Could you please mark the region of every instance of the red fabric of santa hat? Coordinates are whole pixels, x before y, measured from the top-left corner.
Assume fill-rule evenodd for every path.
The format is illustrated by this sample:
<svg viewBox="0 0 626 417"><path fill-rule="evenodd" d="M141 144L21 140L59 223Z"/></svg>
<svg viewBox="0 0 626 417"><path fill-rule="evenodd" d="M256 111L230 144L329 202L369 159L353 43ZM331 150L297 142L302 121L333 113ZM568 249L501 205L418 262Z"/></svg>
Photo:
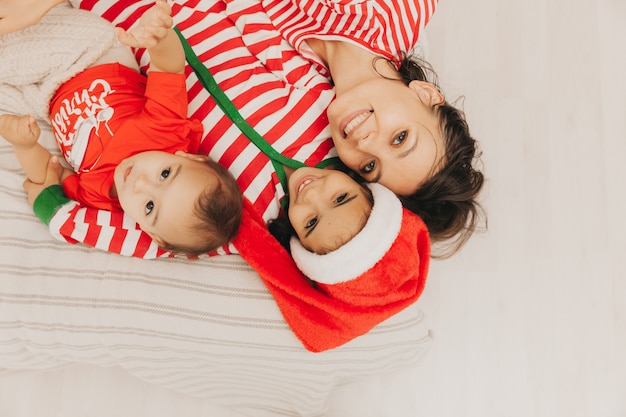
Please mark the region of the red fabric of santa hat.
<svg viewBox="0 0 626 417"><path fill-rule="evenodd" d="M383 255L370 261L371 267L361 265L365 269L356 276L336 283L326 284L320 275L310 278L321 283L319 288L314 288L306 278L287 251L271 236L263 220L247 199L244 203L244 213L239 232L233 242L239 253L257 272L274 297L286 321L294 333L308 350L316 352L332 349L366 333L378 324L415 302L424 289L430 257L430 243L426 226L418 216L399 206L394 209L399 223L395 238L382 249ZM362 252L362 257L369 256L366 246ZM374 208L377 203L375 195Z"/></svg>

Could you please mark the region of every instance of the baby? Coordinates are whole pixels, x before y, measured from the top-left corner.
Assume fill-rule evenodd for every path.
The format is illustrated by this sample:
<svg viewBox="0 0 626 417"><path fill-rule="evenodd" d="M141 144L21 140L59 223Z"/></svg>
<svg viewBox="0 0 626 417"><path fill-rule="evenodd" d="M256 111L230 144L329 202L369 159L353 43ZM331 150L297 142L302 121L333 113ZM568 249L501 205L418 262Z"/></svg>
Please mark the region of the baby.
<svg viewBox="0 0 626 417"><path fill-rule="evenodd" d="M54 65L49 73L56 78L66 69L67 77L39 96L49 99L49 117L56 140L66 161L71 167L59 172L66 195L89 206L114 211L123 210L165 250L190 254L200 254L220 247L236 235L242 215L242 195L233 176L224 168L206 156L197 154L203 131L200 122L187 118L187 98L184 73L185 59L183 48L172 27L171 8L164 0L158 2L141 17L138 26L127 32L92 14L63 5L55 7L35 25L0 37L19 36L30 39L37 34L54 62L54 46L64 53L69 49L84 48L85 53L77 53L76 59ZM38 143L40 130L33 115L0 115L0 135L11 143L18 160L31 181L40 183L44 180L50 153ZM67 28L66 24L77 26L77 31L88 24L90 32L96 26L105 35L94 39L86 38L78 48L70 42L43 42L57 28ZM140 74L135 60L129 47L146 48L152 58L147 76ZM109 30L115 42L94 58L93 51L107 42ZM29 96L28 88L17 83L9 92ZM115 40L115 30L123 46Z"/></svg>

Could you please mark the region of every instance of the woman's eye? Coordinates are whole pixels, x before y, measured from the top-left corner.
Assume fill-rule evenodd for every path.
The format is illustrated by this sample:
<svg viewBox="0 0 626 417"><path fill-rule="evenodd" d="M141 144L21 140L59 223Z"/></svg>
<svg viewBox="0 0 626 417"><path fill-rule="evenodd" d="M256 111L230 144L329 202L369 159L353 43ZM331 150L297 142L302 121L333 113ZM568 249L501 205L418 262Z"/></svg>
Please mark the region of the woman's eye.
<svg viewBox="0 0 626 417"><path fill-rule="evenodd" d="M405 140L408 132L404 131L402 132L393 139L392 145L398 145L402 144Z"/></svg>
<svg viewBox="0 0 626 417"><path fill-rule="evenodd" d="M161 173L160 177L162 180L167 178L168 177L170 173L170 169L168 168L169 169L164 169Z"/></svg>
<svg viewBox="0 0 626 417"><path fill-rule="evenodd" d="M154 204L153 201L149 201L146 205L145 207L145 211L146 215L148 215L152 212L154 208Z"/></svg>
<svg viewBox="0 0 626 417"><path fill-rule="evenodd" d="M361 170L361 172L364 174L368 174L372 172L374 170L375 166L375 161L369 161Z"/></svg>
<svg viewBox="0 0 626 417"><path fill-rule="evenodd" d="M347 193L344 193L340 195L335 199L335 203L338 204L339 204L344 201L347 196Z"/></svg>
<svg viewBox="0 0 626 417"><path fill-rule="evenodd" d="M305 229L308 229L315 226L317 223L317 217L314 217L307 222L305 226Z"/></svg>

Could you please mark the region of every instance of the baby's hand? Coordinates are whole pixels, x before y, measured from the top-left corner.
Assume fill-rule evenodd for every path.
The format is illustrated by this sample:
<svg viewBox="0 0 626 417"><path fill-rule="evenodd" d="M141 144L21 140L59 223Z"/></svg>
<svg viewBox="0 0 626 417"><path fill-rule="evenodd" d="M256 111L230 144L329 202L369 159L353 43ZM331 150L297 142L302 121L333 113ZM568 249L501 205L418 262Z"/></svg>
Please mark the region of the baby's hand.
<svg viewBox="0 0 626 417"><path fill-rule="evenodd" d="M9 142L16 147L30 147L36 144L41 132L39 127L34 117L29 115L20 116L9 114L0 115L0 136L4 137Z"/></svg>
<svg viewBox="0 0 626 417"><path fill-rule="evenodd" d="M130 47L139 48L152 48L159 44L159 42L165 38L173 25L173 20L171 16L172 9L166 1L158 0L155 5L145 12L140 19L137 26L128 31L118 27L116 29L118 39L124 44Z"/></svg>

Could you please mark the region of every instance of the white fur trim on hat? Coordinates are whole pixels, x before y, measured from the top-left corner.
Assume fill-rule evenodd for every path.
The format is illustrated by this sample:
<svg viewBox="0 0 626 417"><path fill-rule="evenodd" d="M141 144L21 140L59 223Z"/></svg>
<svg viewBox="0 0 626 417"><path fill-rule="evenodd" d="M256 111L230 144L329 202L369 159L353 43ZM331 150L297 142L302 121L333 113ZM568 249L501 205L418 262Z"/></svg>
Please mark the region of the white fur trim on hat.
<svg viewBox="0 0 626 417"><path fill-rule="evenodd" d="M323 255L316 254L306 249L296 237L292 237L290 243L292 256L299 269L307 276L314 281L327 284L335 284L348 281L356 278L374 266L389 250L400 231L402 220L402 206L397 196L385 187L376 183L371 183L367 185L372 192L374 203L369 217L362 230L344 245L333 251Z"/></svg>

